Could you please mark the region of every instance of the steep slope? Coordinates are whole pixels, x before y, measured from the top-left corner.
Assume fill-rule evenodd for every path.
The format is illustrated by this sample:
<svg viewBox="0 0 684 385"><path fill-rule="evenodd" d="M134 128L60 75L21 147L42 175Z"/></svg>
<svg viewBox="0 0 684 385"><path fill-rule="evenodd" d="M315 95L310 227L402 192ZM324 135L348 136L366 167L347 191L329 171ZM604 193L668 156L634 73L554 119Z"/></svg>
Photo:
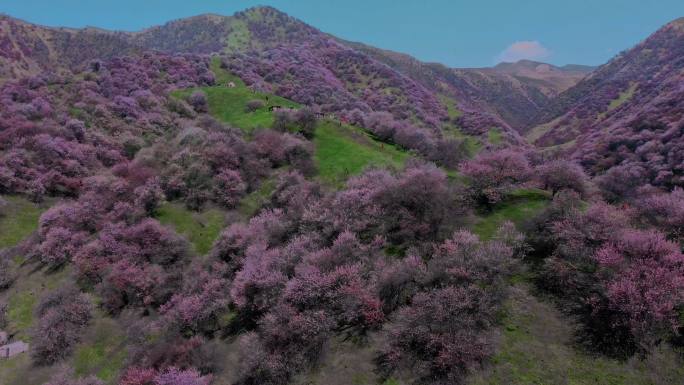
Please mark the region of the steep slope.
<svg viewBox="0 0 684 385"><path fill-rule="evenodd" d="M496 109L491 106L482 98L478 89L455 71L441 64L435 63L424 63L408 55L380 49L359 43L346 42L344 43L368 55L374 59L385 64L391 68L408 76L418 82L423 86L438 95L443 102L453 106L450 116L460 128L470 134L479 135L486 133L493 127L500 128L507 132L515 132L514 128L497 113Z"/></svg>
<svg viewBox="0 0 684 385"><path fill-rule="evenodd" d="M574 85L583 78L591 71L592 67L571 66L569 70L543 63L528 61L521 61L516 63L502 63L492 68L468 69L454 69L453 71L464 79L475 93L474 97L484 101L496 111L499 116L520 132L526 132L534 121L535 115L545 108L558 94Z"/></svg>
<svg viewBox="0 0 684 385"><path fill-rule="evenodd" d="M62 28L51 28L34 25L0 14L0 81L34 75L43 71L60 72L67 71L73 67L81 65L92 59L107 59L118 56L141 51L130 43L126 34L118 32L112 32L91 28L81 30Z"/></svg>
<svg viewBox="0 0 684 385"><path fill-rule="evenodd" d="M511 125L499 116L496 110L479 100L473 100L480 95L466 81L446 83L441 78L453 76L448 68L445 75L415 73L411 67L428 66L431 72L441 72L406 55L390 53L386 55L402 56L411 65L406 66L379 53L385 51L341 40L316 29L271 7L257 7L238 13L231 17L208 15L177 21L140 33L136 38L136 43L147 47L179 52L190 50L198 53L198 47L205 47L203 53L223 52L229 56L228 65L232 71L238 73L249 85L261 90L274 92L302 103L321 105L324 110L344 114L354 109L391 112L396 118L431 127L458 126L468 134L483 135L495 127L501 130L508 141L519 144L523 142ZM207 38L189 48L183 43L188 40L197 39L200 35ZM207 34L201 33L207 28L214 31Z"/></svg>
<svg viewBox="0 0 684 385"><path fill-rule="evenodd" d="M668 125L675 124L678 120L678 116L669 116L671 112L682 111L676 107L678 89L681 79L681 72L684 67L684 19L679 19L667 25L633 48L618 55L608 63L600 67L585 79L561 94L538 115L538 122L547 124L535 128L531 137L538 144L544 146L556 145L572 140L585 133L617 124L628 124L637 118L642 120L647 116L665 115ZM664 103L664 98L676 104Z"/></svg>
<svg viewBox="0 0 684 385"><path fill-rule="evenodd" d="M185 52L203 54L214 52L219 52L224 49L224 40L230 31L231 18L212 14L206 14L168 22L161 26L157 26L126 36L132 43L141 47L170 52Z"/></svg>
<svg viewBox="0 0 684 385"><path fill-rule="evenodd" d="M668 24L632 49L621 54L594 72L576 86L561 94L541 116L548 122L535 128L527 137L540 146L552 146L562 144L594 174L608 173L603 183L615 185L630 183L637 185L648 183L664 187L681 186L684 182L684 19L679 19Z"/></svg>
<svg viewBox="0 0 684 385"><path fill-rule="evenodd" d="M291 98L301 103L321 105L324 110L343 114L355 109L363 111L389 111L398 119L427 127L457 129L464 133L483 137L494 128L503 133L506 141L519 144L524 143L517 133L526 131L540 111L544 110L554 96L580 79L589 69L578 66L567 69L531 62L524 62L480 69L452 69L438 64L424 63L409 56L341 40L316 29L271 7L257 7L229 16L207 14L174 21L136 33L112 32L90 28L81 30L37 26L7 17L0 19L2 50L0 57L0 79L11 79L46 71L63 72L97 58L102 59L149 50L157 50L173 53L218 54L229 55L232 70L244 77L250 85Z"/></svg>
<svg viewBox="0 0 684 385"><path fill-rule="evenodd" d="M326 110L342 115L356 109L363 111L389 111L397 119L433 129L446 125L452 127L460 126L465 132L483 136L494 126L504 133L503 137L510 142L522 144L523 140L509 125L480 103L469 100L468 94L455 89L444 95L437 89L428 89L424 83L411 78L412 73L405 73L369 56L360 50L270 7L257 7L231 16L205 15L174 21L136 33L109 32L91 29L85 30L58 29L34 26L9 18L4 18L6 24L4 37L9 48L3 54L1 78L15 78L35 74L44 70L64 71L95 58L108 58L115 54L127 54L138 51L159 50L172 53L221 54L228 55L232 70L240 69L239 73L251 86L265 87L270 91L302 103L320 105Z"/></svg>

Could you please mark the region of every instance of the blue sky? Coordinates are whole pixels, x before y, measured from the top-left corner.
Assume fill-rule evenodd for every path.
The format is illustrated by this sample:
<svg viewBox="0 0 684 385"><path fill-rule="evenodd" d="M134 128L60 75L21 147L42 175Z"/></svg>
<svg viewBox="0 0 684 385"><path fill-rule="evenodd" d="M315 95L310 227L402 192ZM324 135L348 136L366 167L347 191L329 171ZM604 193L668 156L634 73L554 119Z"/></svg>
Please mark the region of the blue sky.
<svg viewBox="0 0 684 385"><path fill-rule="evenodd" d="M120 30L137 30L174 19L210 12L228 15L254 5L271 5L324 31L349 40L359 41L379 47L407 53L425 61L434 61L457 67L490 66L501 60L511 61L521 58L532 58L556 64L574 63L595 65L603 63L621 51L631 47L669 21L684 16L684 0L422 0L262 0L256 1L224 0L0 0L0 12L35 23L53 26L83 27L87 25Z"/></svg>

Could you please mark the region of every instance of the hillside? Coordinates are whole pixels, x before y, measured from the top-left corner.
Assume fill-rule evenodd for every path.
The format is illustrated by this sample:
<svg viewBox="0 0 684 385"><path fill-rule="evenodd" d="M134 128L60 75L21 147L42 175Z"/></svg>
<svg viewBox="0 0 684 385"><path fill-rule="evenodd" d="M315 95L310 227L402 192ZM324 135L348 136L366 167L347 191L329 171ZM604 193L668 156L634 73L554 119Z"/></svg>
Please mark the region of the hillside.
<svg viewBox="0 0 684 385"><path fill-rule="evenodd" d="M40 27L7 17L1 19L4 53L0 62L0 79L10 79L47 70L66 71L93 59L102 59L149 50L158 50L171 53L228 54L247 81L261 87L266 84L274 92L302 103L322 105L325 110L345 113L353 109L390 111L396 118L438 128L445 124L451 128L457 127L467 134L479 136L485 141L487 132L494 127L504 132L507 142L519 144L524 143L517 133L525 133L555 96L576 83L590 71L592 67L572 66L562 68L540 63L524 62L479 69L452 69L436 64L423 63L409 56L335 38L270 7L258 7L229 16L207 14L174 21L134 33L112 32L90 28L82 30ZM270 66L281 67L281 71L294 64L294 73L300 77L297 84L284 84ZM292 88L301 88L313 78L320 82L315 92L305 96L292 94ZM298 68L300 63L306 63L308 67ZM277 62L286 59L290 62Z"/></svg>
<svg viewBox="0 0 684 385"><path fill-rule="evenodd" d="M504 120L521 133L525 133L534 122L536 115L546 108L549 103L562 92L575 85L592 71L593 67L577 66L558 67L543 63L522 60L516 63L502 63L492 68L470 69L454 69L453 71L465 79L477 95L477 99L483 100L497 112Z"/></svg>
<svg viewBox="0 0 684 385"><path fill-rule="evenodd" d="M576 84L590 73L595 70L595 67L579 65L565 65L560 67L544 63L527 60L521 60L515 63L501 63L490 69L488 68L480 69L483 71L509 75L522 81L536 82L539 86L544 94L550 97L554 97Z"/></svg>
<svg viewBox="0 0 684 385"><path fill-rule="evenodd" d="M96 59L106 59L141 51L128 42L128 38L125 34L90 28L79 30L64 28L48 28L27 23L4 15L0 15L0 81L38 74L44 71L59 72L65 72L76 66L81 66L89 60Z"/></svg>
<svg viewBox="0 0 684 385"><path fill-rule="evenodd" d="M523 133L534 123L535 116L558 94L576 83L589 73L594 68L583 66L569 66L565 68L527 61L516 63L503 63L491 68L469 69L453 69L437 63L423 63L408 55L380 49L358 43L345 42L421 83L423 86L455 101L461 111L468 112L462 119L466 126L471 126L467 122L472 122L472 127L502 126Z"/></svg>
<svg viewBox="0 0 684 385"><path fill-rule="evenodd" d="M675 83L682 65L681 41L682 37L682 18L670 23L633 48L621 53L573 87L559 95L538 117L538 122L544 123L558 120L557 122L535 133L534 139L541 145L550 145L563 143L567 137L575 136L588 130L604 121L609 121L614 116L632 116L636 113L634 109L643 108L645 102L657 95L653 87Z"/></svg>
<svg viewBox="0 0 684 385"><path fill-rule="evenodd" d="M684 189L684 122L683 19L667 25L643 43L594 72L583 66L556 67L530 60L477 69L458 69L335 38L270 7L256 7L232 16L200 15L133 33L39 27L7 17L1 17L0 148L0 385L644 385L677 385L684 379ZM541 141L568 135L559 145L534 147L520 135L543 112L552 120L526 134ZM571 104L572 120L592 122L586 131L564 129L565 119L547 111Z"/></svg>
<svg viewBox="0 0 684 385"><path fill-rule="evenodd" d="M558 96L541 116L540 121L550 121L533 129L527 137L536 144L544 147L564 144L592 173L601 174L619 165L613 173L629 173L641 181L671 187L683 184L682 151L684 144L681 131L684 124L684 91L681 86L684 81L684 21L680 19L667 25L633 48L619 55L573 87Z"/></svg>
<svg viewBox="0 0 684 385"><path fill-rule="evenodd" d="M262 7L248 10L223 20L229 29L223 41L223 50L228 56L230 69L244 79L248 84L292 99L302 103L319 105L325 111L348 115L354 108L363 111L389 111L398 119L437 129L444 125L461 127L466 133L484 137L491 128L496 127L505 132L507 141L520 144L522 140L504 121L475 106L468 107L471 103L465 94L457 93L448 97L438 89L432 88L405 68L397 68L375 57L354 44L346 42L324 33L272 8ZM165 30L168 35L182 35L188 20L170 23L155 30ZM452 107L465 116L458 123L448 109ZM166 44L166 48L175 51L182 50L183 46L171 47ZM214 20L212 16L203 16L209 25ZM286 81L283 77L284 73L292 76Z"/></svg>
<svg viewBox="0 0 684 385"><path fill-rule="evenodd" d="M111 32L93 29L78 30L35 26L7 17L3 18L3 36L6 48L0 78L10 78L37 73L44 70L65 71L92 59L107 59L117 54L127 54L152 49L173 53L228 54L247 81L262 87L266 82L273 92L306 104L317 104L329 111L344 113L355 109L389 111L397 118L433 128L457 127L465 133L478 136L486 140L487 132L494 127L505 133L506 141L519 144L523 142L516 131L524 132L531 118L557 90L576 80L580 71L553 70L554 76L532 76L529 72L512 73L496 70L453 70L421 62L409 57L337 39L272 8L262 6L231 16L203 15L175 21L135 33ZM286 68L294 64L297 85L283 83L268 65ZM322 83L305 97L291 93L293 88L301 88L313 78ZM298 68L300 63L306 63L308 67Z"/></svg>

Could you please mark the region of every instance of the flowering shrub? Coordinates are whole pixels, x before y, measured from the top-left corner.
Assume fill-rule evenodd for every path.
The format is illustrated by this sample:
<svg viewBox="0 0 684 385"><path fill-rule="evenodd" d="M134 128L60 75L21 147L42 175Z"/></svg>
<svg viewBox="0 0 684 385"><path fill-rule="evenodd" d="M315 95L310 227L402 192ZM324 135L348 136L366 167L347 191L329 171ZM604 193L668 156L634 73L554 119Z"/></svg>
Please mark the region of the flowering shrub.
<svg viewBox="0 0 684 385"><path fill-rule="evenodd" d="M531 169L529 163L524 154L508 149L481 154L474 159L463 163L459 169L470 181L470 188L473 199L480 204L490 206L501 201L511 189L529 180L531 173Z"/></svg>
<svg viewBox="0 0 684 385"><path fill-rule="evenodd" d="M544 189L550 190L554 196L559 192L565 190L572 190L581 195L586 194L588 177L580 166L573 162L562 160L554 160L549 162L542 164L535 168L534 175L538 178Z"/></svg>
<svg viewBox="0 0 684 385"><path fill-rule="evenodd" d="M37 325L33 331L31 343L31 355L34 361L39 364L51 364L66 357L80 340L83 331L91 319L91 310L92 306L87 296L72 288L66 287L49 294L41 300L36 311Z"/></svg>
<svg viewBox="0 0 684 385"><path fill-rule="evenodd" d="M598 261L599 271L605 282L607 303L591 301L599 306L606 306L617 315L611 318L611 327L623 327L629 330L638 347L646 351L661 339L677 332L681 325L677 309L684 304L684 258L678 245L665 240L662 234L650 231L629 230L624 232L613 242L609 243L596 252L594 258ZM594 313L601 313L594 309Z"/></svg>
<svg viewBox="0 0 684 385"><path fill-rule="evenodd" d="M208 102L206 94L202 91L195 91L189 95L188 99L188 103L194 108L196 112L202 113L204 112L208 112Z"/></svg>
<svg viewBox="0 0 684 385"><path fill-rule="evenodd" d="M631 211L619 210L604 203L595 203L584 212L578 206L557 213L545 226L550 227L551 256L544 261L540 283L546 288L559 295L567 310L577 314L583 325L581 336L593 348L612 355L623 357L637 353L647 353L655 345L677 334L681 326L678 311L684 303L684 282L682 278L684 258L678 245L667 240L663 234L653 230L635 230L631 228ZM648 220L655 217L641 216L642 220Z"/></svg>
<svg viewBox="0 0 684 385"><path fill-rule="evenodd" d="M153 369L131 368L125 373L119 384L122 385L209 385L212 380L211 376L202 376L197 370L193 369L182 370L175 367L169 367L162 371L158 371Z"/></svg>
<svg viewBox="0 0 684 385"><path fill-rule="evenodd" d="M641 197L635 201L635 206L640 220L646 224L653 226L664 232L673 240L680 239L684 234L684 190L678 188L669 193L660 193L650 194Z"/></svg>

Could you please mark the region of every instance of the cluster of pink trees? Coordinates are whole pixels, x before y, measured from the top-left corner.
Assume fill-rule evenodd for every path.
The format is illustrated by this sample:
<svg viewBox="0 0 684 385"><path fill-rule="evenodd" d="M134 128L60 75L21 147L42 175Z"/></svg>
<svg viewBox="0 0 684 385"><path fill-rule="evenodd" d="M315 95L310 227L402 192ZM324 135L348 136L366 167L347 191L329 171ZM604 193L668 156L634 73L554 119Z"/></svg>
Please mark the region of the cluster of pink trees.
<svg viewBox="0 0 684 385"><path fill-rule="evenodd" d="M206 94L202 91L197 90L193 92L188 98L189 104L193 107L196 112L200 113L204 113L208 112L208 100Z"/></svg>
<svg viewBox="0 0 684 385"><path fill-rule="evenodd" d="M310 107L304 107L293 111L291 110L287 110L277 111L274 115L274 121L273 128L279 131L285 131L287 130L300 132L303 135L308 139L312 139L318 122L315 110Z"/></svg>
<svg viewBox="0 0 684 385"><path fill-rule="evenodd" d="M645 193L633 203L635 208L640 222L646 225L652 226L667 234L670 239L676 240L681 239L684 234L684 190L677 188L668 194L661 191L657 191L650 193Z"/></svg>
<svg viewBox="0 0 684 385"><path fill-rule="evenodd" d="M132 199L150 183L115 177L94 177L83 180L82 194L77 201L60 204L50 209L41 217L37 244L32 253L44 263L56 267L71 261L76 267L79 276L97 287L105 308L114 312L127 305L147 305L164 302L174 287L167 287L188 257L188 249L186 241L154 220L145 217L155 204L149 200Z"/></svg>
<svg viewBox="0 0 684 385"><path fill-rule="evenodd" d="M354 232L364 239L370 240L377 236L383 237L393 244L406 246L435 240L445 236L444 231L454 221L459 221L458 217L450 216L449 212L458 212L462 207L457 204L458 196L454 196L448 185L445 173L434 165L419 163L408 167L403 173L397 175L385 170L373 170L350 180L345 190L314 205L303 214L308 226L315 226L324 234L333 234L341 229Z"/></svg>
<svg viewBox="0 0 684 385"><path fill-rule="evenodd" d="M163 370L132 368L128 369L119 381L118 385L209 385L212 380L211 376L202 376L200 373L193 369L182 370L175 367L170 367ZM105 383L94 376L91 376L78 378L68 369L62 369L44 385L102 385Z"/></svg>
<svg viewBox="0 0 684 385"><path fill-rule="evenodd" d="M208 260L191 262L186 240L152 219L167 181L156 177L152 162L145 166L146 159L116 165L108 176L83 177L77 200L58 204L42 216L32 256L56 269L67 263L73 264L79 281L96 292L103 309L114 314L134 307L160 317L142 318L140 330L131 336L135 366L122 377L127 384L177 384L175 382L204 385L211 380L206 374L216 370L205 336L247 331L239 342L245 347L239 375L244 383L284 383L299 371L315 363L332 334L346 333L362 336L388 322L409 329L413 322L410 314L415 303L422 304L414 311L431 312L425 301L435 294L478 296L485 302L470 308L472 320L453 320L474 338L453 335L448 329L428 339L466 338L467 341L486 341L491 323L487 312L494 312L503 295L501 281L515 249L506 242L482 244L472 235L459 233L454 239L441 243L457 223L453 220L464 210L453 196L444 173L434 165L412 163L404 172L394 173L377 169L352 179L342 191L327 194L297 171L282 174L268 205L247 223L232 223L215 243ZM49 299L42 305L35 336L34 358L46 363L60 360L77 340L89 318L89 303L85 296L72 290L68 302ZM403 333L391 334L398 342L388 348L386 365L387 374L398 361L432 362L425 374L451 378L451 372L438 362L450 347L439 348L441 353L427 355L402 348ZM221 157L208 159L231 159L225 151L247 146L244 152L263 146L256 134L254 144L232 142L235 146L196 146ZM470 350L456 352L466 362L458 370L464 373L488 354ZM225 179L225 189L237 188L237 178ZM201 137L181 137L181 141L199 139L199 143L221 143L221 140L203 142ZM394 262L388 259L387 252L407 256ZM477 282L488 282L488 289L479 290Z"/></svg>
<svg viewBox="0 0 684 385"><path fill-rule="evenodd" d="M75 344L79 342L83 331L90 321L92 306L88 297L72 287L63 287L42 298L36 310L37 324L32 332L31 345L31 355L34 361L39 364L51 364L62 359L70 354Z"/></svg>
<svg viewBox="0 0 684 385"><path fill-rule="evenodd" d="M530 180L532 169L524 153L510 149L484 153L471 160L464 162L460 167L459 171L469 179L469 188L472 198L478 203L488 207L501 201L514 188Z"/></svg>
<svg viewBox="0 0 684 385"><path fill-rule="evenodd" d="M151 218L161 196L160 188L150 169L134 163L114 169L114 175L85 178L78 199L58 204L42 215L33 256L56 269L68 262L74 266L77 282L95 293L103 310L115 314L126 308L136 308L161 314L158 325L149 318L140 318L141 338L131 350L136 362L155 373L151 377L140 379L140 384L166 385L189 384L206 385L211 379L196 371L206 359L195 360L196 352L204 343L201 338L187 339L182 336L216 329L216 316L227 308L229 287L225 279L225 268L217 264L215 269L190 263L190 251L186 240ZM31 341L32 356L36 362L48 364L64 359L79 340L90 318L91 306L87 296L72 288L64 288L44 298L37 310L37 322ZM156 331L155 327L165 327L164 336L149 343L148 336ZM72 381L67 374L53 381ZM130 338L135 341L137 331Z"/></svg>
<svg viewBox="0 0 684 385"><path fill-rule="evenodd" d="M426 128L404 121L395 119L393 115L387 112L377 112L365 113L357 108L344 114L352 123L366 128L380 140L396 144L405 149L416 152L426 159L446 167L455 168L468 154L463 140L445 137L443 133L433 128Z"/></svg>
<svg viewBox="0 0 684 385"><path fill-rule="evenodd" d="M249 192L255 189L272 168L289 166L294 170L291 178L279 185L277 205L283 205L291 217L301 217L308 202L295 189L310 189L313 197L321 198L320 189L301 177L313 173L311 144L299 134L269 130L257 130L249 142L239 132L204 115L207 99L201 94L190 95L189 104L166 96L171 89L213 84L206 58L147 55L96 62L80 77L38 79L30 83L6 84L0 91L9 108L0 112L0 134L6 139L1 152L0 185L1 193L23 193L39 201L44 195L56 194L69 196L42 215L30 258L55 270L72 263L77 281L86 290L95 292L104 311L114 314L131 307L160 317L143 317L131 340L137 341L131 352L140 368L137 378L132 368L123 378L135 385L209 384L212 358L198 353L206 350L203 336L222 332L229 307L240 315L239 320L249 320L252 330L271 307L259 305L260 295L251 293L268 284L259 282L264 271L270 272L266 257L258 258L263 249L254 245L245 256L251 269L236 260L211 259L207 264L192 261L187 241L153 219L163 199L181 199L195 209L209 200L231 209ZM89 321L91 308L87 296L72 288L40 306L32 343L32 354L37 363L52 364L68 355ZM341 288L338 303L349 297L355 300L345 320L359 322L355 312L366 311L370 318L376 303L363 292L361 281L347 273L345 279L352 280ZM0 282L3 289L13 283L12 271L3 255ZM294 123L314 127L316 115L306 108ZM252 220L268 228L279 211L274 210ZM300 241L288 251L293 259L305 245ZM55 383L72 382L70 374L55 378ZM284 234L273 243L279 247L288 239ZM162 330L160 338L148 338Z"/></svg>
<svg viewBox="0 0 684 385"><path fill-rule="evenodd" d="M607 302L599 302L596 307L605 306L615 314L612 318L612 326L628 329L639 348L646 350L658 342L677 332L681 321L677 310L684 304L684 257L678 244L667 241L663 235L654 231L634 230L626 230L614 240L605 245L595 253L594 257L598 263L599 275L604 283ZM601 308L593 312L602 312Z"/></svg>
<svg viewBox="0 0 684 385"><path fill-rule="evenodd" d="M472 159L464 161L460 165L459 170L467 179L466 189L475 203L489 209L506 198L513 190L525 187L536 187L549 191L554 198L560 192L573 192L582 197L587 197L590 190L590 180L580 165L573 161L562 159L546 159L542 156L517 148L505 148L505 149L482 152Z"/></svg>
<svg viewBox="0 0 684 385"><path fill-rule="evenodd" d="M123 376L119 383L121 385L209 385L211 382L211 376L203 376L197 371L193 369L182 370L174 367L170 367L161 371L152 369L130 368Z"/></svg>
<svg viewBox="0 0 684 385"><path fill-rule="evenodd" d="M159 157L165 160L159 183L169 199L183 199L190 208L199 209L206 201L212 201L227 208L234 208L242 197L259 186L260 180L267 175L271 169L288 165L308 175L312 174L314 170L311 144L299 135L269 130L259 130L254 133L252 141L248 142L244 140L239 132L222 125L207 116L199 120L197 125L181 131L178 135L175 143L170 144L160 143L155 148L155 158L146 159L151 164L159 163Z"/></svg>
<svg viewBox="0 0 684 385"><path fill-rule="evenodd" d="M230 302L229 292L230 286L228 266L220 261L216 261L206 266L196 263L192 264L184 273L181 287L172 296L168 301L161 306L159 310L162 316L161 324L165 330L177 331L183 334L194 333L199 334L217 331L221 327L219 317L225 313Z"/></svg>
<svg viewBox="0 0 684 385"><path fill-rule="evenodd" d="M551 191L552 195L554 196L561 191L568 190L574 191L581 196L586 195L588 191L588 177L580 165L571 161L559 159L542 162L534 171L535 178L539 180L542 188Z"/></svg>
<svg viewBox="0 0 684 385"><path fill-rule="evenodd" d="M509 224L503 227L493 242L482 242L474 235L466 231L457 232L443 243L436 245L427 261L414 255L393 263L382 273L380 282L382 297L386 305L399 306L387 328L388 342L380 357L381 367L386 375L408 369L426 383L461 383L466 373L482 364L493 353L494 343L492 328L506 292L506 277L514 271L516 252L522 235L512 232Z"/></svg>
<svg viewBox="0 0 684 385"><path fill-rule="evenodd" d="M119 58L99 64L83 74L64 77L47 75L6 83L0 89L0 101L4 107L0 113L0 193L22 192L37 200L46 195L76 195L80 188L81 179L132 156L142 137L153 138L176 126L174 113L166 108L168 91L175 88L213 84L213 78L206 58L186 56L170 56L159 54L145 54L140 56Z"/></svg>
<svg viewBox="0 0 684 385"><path fill-rule="evenodd" d="M401 172L373 169L350 179L340 191L327 191L306 176L314 174L311 137L316 124L314 108L278 114L274 129L257 129L246 139L240 132L207 117L207 95L196 91L185 100L166 97L171 89L213 84L206 58L152 54L93 63L82 76L65 78L41 77L0 86L0 98L9 107L0 112L0 152L0 193L22 193L37 200L48 194L68 197L42 215L30 257L56 270L70 263L83 290L95 293L103 310L115 315L132 308L141 316L129 331L131 364L119 380L126 385L208 385L219 365L208 340L234 334L242 347L238 374L243 384L284 384L320 359L332 335L363 337L382 332L384 344L377 360L385 377L409 367L424 383L457 383L494 352L493 327L506 295L507 279L529 248L511 223L505 224L490 242L461 229L467 213L474 207L492 208L516 188L530 185L550 190L554 201L532 224L531 242L539 263L539 284L563 298L582 320L589 339L597 348L617 347L621 352L646 351L658 341L672 337L681 326L677 312L684 303L684 258L676 242L684 228L684 196L679 189L669 193L639 186L649 179L631 165L615 167L598 181L599 186L622 199L634 196L633 209L621 210L602 202L585 207L580 199L588 197L589 182L580 165L566 160L531 161L532 155L516 149L488 151L464 162L464 143L444 137L436 128L446 111L419 86L332 41L320 40L320 58L308 54L310 46L293 56L276 47L264 58L235 56L223 64L244 74L249 85L275 87L280 94L333 111L370 130L379 139L413 150L424 158L459 170L467 182L450 184L444 171L431 163L411 160ZM194 258L185 239L153 219L163 199L180 200L196 210L209 201L233 210L274 168L289 168L281 174L267 204L249 221L231 223L220 235L206 259ZM52 364L68 355L91 318L90 296L67 287L43 299L37 313L31 353L37 363ZM0 289L13 284L7 258L0 259ZM70 383L69 376L61 376L54 384ZM366 90L355 88L374 78Z"/></svg>
<svg viewBox="0 0 684 385"><path fill-rule="evenodd" d="M520 238L509 231L492 243L482 243L474 235L463 232L442 243L454 214L460 210L449 198L449 190L444 173L433 166L417 164L398 174L377 170L352 179L344 190L327 196L296 172L283 175L272 196L270 205L247 223L237 223L228 227L216 242L210 256L212 262L206 273L193 272L186 277L192 281L161 308L165 330L182 330L186 333L214 333L220 326L220 316L229 308L236 313L229 330L249 330L239 338L243 353L239 370L242 383L286 383L293 375L318 361L331 335L342 333L362 336L388 322L395 327L388 337L391 342L383 354L383 367L388 375L402 362L416 362L425 378L456 378L484 360L491 350L490 328L505 292L505 276L510 273ZM406 334L421 317L432 317L431 299L443 297L469 301L453 313L437 316L428 323L452 322L452 327L432 332L426 329L425 335L412 342ZM415 341L430 341L443 341L429 353L415 350ZM388 259L385 249L391 246L407 256L395 260ZM482 344L480 349L453 345L456 340L471 344ZM429 250L421 257L419 250Z"/></svg>
<svg viewBox="0 0 684 385"><path fill-rule="evenodd" d="M320 33L306 37L309 42L283 45L248 54L231 54L223 59L224 67L237 74L249 85L260 91L272 92L306 105L318 105L326 112L350 111L357 108L363 111L387 111L402 121L415 116L426 125L435 126L439 121L447 118L446 109L433 94L420 84L362 53L349 48ZM391 88L394 92L384 92Z"/></svg>
<svg viewBox="0 0 684 385"><path fill-rule="evenodd" d="M663 207L675 209L682 203L679 191L669 194L660 193L640 199L635 210L620 209L604 203L594 203L585 210L565 194L559 194L552 205L543 215L547 218L539 223L542 230L532 244L547 250L552 255L545 259L541 269L540 284L560 296L567 310L579 316L584 326L582 337L594 348L618 356L627 356L636 352L647 353L653 346L678 334L681 323L678 311L684 304L684 257L678 244L666 239L666 233L677 238L678 225L661 219ZM665 233L655 230L633 229L635 225L654 226Z"/></svg>

